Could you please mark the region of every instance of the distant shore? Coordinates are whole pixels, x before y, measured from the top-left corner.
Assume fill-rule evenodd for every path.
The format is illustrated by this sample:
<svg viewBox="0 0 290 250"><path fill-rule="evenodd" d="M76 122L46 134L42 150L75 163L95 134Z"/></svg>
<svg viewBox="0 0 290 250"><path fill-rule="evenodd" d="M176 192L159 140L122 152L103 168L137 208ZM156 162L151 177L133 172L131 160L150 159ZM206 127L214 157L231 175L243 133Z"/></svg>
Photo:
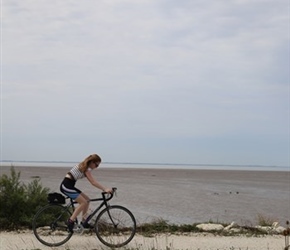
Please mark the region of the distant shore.
<svg viewBox="0 0 290 250"><path fill-rule="evenodd" d="M140 169L138 168L159 169L180 169L203 170L238 170L243 171L241 170L248 171L290 171L290 166L284 166L262 165L250 165L228 164L204 164L172 163L157 163L125 162L103 162L102 165L107 168L135 168ZM26 167L71 167L79 162L57 161L17 161L7 160L5 161L0 161L0 165L5 167L9 166Z"/></svg>

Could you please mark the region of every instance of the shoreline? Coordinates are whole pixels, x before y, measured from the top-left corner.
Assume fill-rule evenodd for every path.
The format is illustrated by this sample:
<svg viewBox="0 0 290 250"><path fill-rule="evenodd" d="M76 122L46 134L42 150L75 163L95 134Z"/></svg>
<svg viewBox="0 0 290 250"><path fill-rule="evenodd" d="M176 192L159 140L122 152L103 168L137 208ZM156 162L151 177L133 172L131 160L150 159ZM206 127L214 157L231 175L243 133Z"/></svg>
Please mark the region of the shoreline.
<svg viewBox="0 0 290 250"><path fill-rule="evenodd" d="M141 163L119 162L121 163L115 162L102 162L102 166L106 168L115 169L115 168L132 169L168 169L172 170L176 169L185 170L226 170L249 171L275 171L273 172L279 171L286 172L290 171L290 166L280 166L254 165L216 164L181 164L175 163L177 164L169 163ZM9 167L13 166L18 167L53 167L51 168L58 167L67 167L69 168L79 163L77 162L53 161L0 161L0 167Z"/></svg>

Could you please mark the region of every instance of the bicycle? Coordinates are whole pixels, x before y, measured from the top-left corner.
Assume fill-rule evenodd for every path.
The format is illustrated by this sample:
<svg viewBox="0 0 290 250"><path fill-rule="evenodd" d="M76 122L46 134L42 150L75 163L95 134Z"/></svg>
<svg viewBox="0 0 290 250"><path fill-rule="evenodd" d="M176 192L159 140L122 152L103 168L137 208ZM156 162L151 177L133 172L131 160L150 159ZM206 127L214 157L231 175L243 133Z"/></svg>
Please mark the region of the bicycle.
<svg viewBox="0 0 290 250"><path fill-rule="evenodd" d="M102 198L90 199L91 202L101 201L101 204L87 217L86 222L92 225L98 239L105 245L112 248L116 248L121 247L129 243L133 238L136 232L136 221L132 213L125 207L118 205L111 205L107 202L111 200L116 192L117 188L113 188L112 194L102 192ZM39 241L44 245L52 247L59 246L67 242L71 238L74 233L82 234L86 230L81 223L76 222L72 232L68 231L67 222L75 208L75 204L77 203L70 198L62 196L66 199L70 199L69 204L65 204L54 203L50 203L40 209L33 218L32 226L34 234Z"/></svg>

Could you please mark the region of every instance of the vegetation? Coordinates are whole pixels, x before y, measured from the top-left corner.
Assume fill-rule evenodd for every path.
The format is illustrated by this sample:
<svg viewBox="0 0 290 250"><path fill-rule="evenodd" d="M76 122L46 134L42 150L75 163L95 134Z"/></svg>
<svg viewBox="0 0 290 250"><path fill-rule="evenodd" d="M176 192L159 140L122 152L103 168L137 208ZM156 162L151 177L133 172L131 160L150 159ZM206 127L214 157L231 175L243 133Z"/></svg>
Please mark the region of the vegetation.
<svg viewBox="0 0 290 250"><path fill-rule="evenodd" d="M30 227L31 225L32 218L36 212L39 208L47 203L47 195L50 189L46 188L43 188L40 182L40 179L35 179L26 185L20 181L20 172L17 173L12 165L10 172L10 176L3 174L0 179L0 229L7 229L11 230L20 228L21 227Z"/></svg>
<svg viewBox="0 0 290 250"><path fill-rule="evenodd" d="M138 233L147 237L153 237L158 234L178 234L176 235L182 234L199 233L206 232L196 226L200 223L177 225L168 223L166 220L160 219L157 220L150 223L141 224L137 226L137 233ZM253 236L266 235L271 233L260 229L256 227L244 226L238 226L238 225L234 227L238 230L234 231L229 230L217 231L207 231L210 233L217 235L230 236L239 235L244 234L242 235ZM223 226L227 226L225 223ZM208 222L209 224L212 222Z"/></svg>
<svg viewBox="0 0 290 250"><path fill-rule="evenodd" d="M276 221L273 218L267 217L261 214L258 214L258 219L257 217L258 223L258 225L261 226L272 226L272 224Z"/></svg>
<svg viewBox="0 0 290 250"><path fill-rule="evenodd" d="M165 220L161 219L156 220L150 223L146 223L142 224L137 227L137 232L145 236L149 237L159 233L170 233L174 234L183 233L196 232L200 232L200 231L196 226L196 224L191 225L187 224L182 225L170 224Z"/></svg>

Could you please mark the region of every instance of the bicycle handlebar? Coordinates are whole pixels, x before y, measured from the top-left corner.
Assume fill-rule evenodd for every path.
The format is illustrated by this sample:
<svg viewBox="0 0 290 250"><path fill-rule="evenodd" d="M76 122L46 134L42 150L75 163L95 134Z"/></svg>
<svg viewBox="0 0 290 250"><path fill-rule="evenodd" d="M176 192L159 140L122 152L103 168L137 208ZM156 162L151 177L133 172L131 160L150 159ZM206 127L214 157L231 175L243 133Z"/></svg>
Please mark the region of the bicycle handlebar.
<svg viewBox="0 0 290 250"><path fill-rule="evenodd" d="M103 199L107 201L113 198L113 197L116 192L117 188L115 187L112 188L112 193L104 192L102 192L102 195ZM106 195L109 195L107 198Z"/></svg>

